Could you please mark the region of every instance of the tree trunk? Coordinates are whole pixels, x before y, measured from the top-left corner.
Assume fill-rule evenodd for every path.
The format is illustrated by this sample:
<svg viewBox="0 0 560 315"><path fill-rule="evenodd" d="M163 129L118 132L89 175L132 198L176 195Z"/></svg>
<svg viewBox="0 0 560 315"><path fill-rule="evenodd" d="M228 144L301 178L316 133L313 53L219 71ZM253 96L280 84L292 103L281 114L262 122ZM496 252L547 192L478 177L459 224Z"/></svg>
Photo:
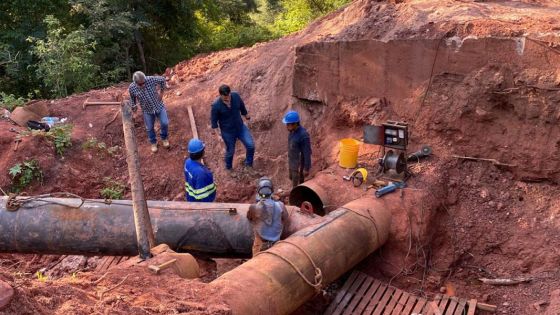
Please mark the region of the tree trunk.
<svg viewBox="0 0 560 315"><path fill-rule="evenodd" d="M144 50L142 42L142 36L139 30L137 29L135 29L134 33L134 37L136 42L139 53L140 58L142 63L144 73L147 73L147 68L146 61L144 53Z"/></svg>

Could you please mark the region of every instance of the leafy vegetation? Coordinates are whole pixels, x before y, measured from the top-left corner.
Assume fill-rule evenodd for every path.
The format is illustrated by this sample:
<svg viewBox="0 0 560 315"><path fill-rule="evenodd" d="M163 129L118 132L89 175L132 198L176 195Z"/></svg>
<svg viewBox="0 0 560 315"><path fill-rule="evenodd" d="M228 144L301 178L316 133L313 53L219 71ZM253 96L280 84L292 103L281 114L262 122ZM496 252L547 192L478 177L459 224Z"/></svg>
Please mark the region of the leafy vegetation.
<svg viewBox="0 0 560 315"><path fill-rule="evenodd" d="M115 156L120 149L120 147L119 146L115 146L109 147L103 142L98 141L95 137L91 137L82 144L82 148L86 150L90 149L94 149L100 152L106 153L111 156Z"/></svg>
<svg viewBox="0 0 560 315"><path fill-rule="evenodd" d="M73 125L69 124L60 124L52 127L45 135L48 139L52 141L55 147L55 150L57 154L62 156L67 148L72 146L71 136Z"/></svg>
<svg viewBox="0 0 560 315"><path fill-rule="evenodd" d="M3 92L0 92L0 108L4 108L10 111L13 111L16 107L21 106L25 104L27 100L25 98L21 97L16 97L12 94L7 94Z"/></svg>
<svg viewBox="0 0 560 315"><path fill-rule="evenodd" d="M112 178L107 177L105 178L104 179L104 188L100 191L100 195L105 199L115 200L122 199L125 191L125 186L121 183L112 179Z"/></svg>
<svg viewBox="0 0 560 315"><path fill-rule="evenodd" d="M24 189L28 186L35 180L42 183L43 175L38 163L36 160L29 160L22 163L18 163L13 166L9 169L9 173L12 178L12 190L17 193L21 192Z"/></svg>
<svg viewBox="0 0 560 315"><path fill-rule="evenodd" d="M132 71L142 70L148 73L162 72L165 68L199 53L234 47L248 46L258 42L273 39L301 29L311 21L345 4L350 0L165 0L158 1L88 0L38 0L34 1L0 1L0 91L15 98L58 97L130 79Z"/></svg>

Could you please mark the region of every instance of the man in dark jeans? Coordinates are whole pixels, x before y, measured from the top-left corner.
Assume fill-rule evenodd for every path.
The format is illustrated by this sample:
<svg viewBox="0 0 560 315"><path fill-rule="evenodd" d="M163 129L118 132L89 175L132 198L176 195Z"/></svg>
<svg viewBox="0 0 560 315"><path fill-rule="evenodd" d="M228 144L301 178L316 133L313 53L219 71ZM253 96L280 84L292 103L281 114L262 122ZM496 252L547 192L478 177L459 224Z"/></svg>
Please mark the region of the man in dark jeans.
<svg viewBox="0 0 560 315"><path fill-rule="evenodd" d="M289 131L288 144L289 176L292 182L292 187L295 187L304 182L304 180L309 174L311 166L311 147L309 133L300 124L300 119L299 114L295 111L290 111L283 117L283 122Z"/></svg>
<svg viewBox="0 0 560 315"><path fill-rule="evenodd" d="M235 92L231 92L230 87L226 85L222 85L219 89L220 96L213 102L211 112L211 125L214 130L216 135L218 135L218 126L221 132L221 136L226 146L225 161L227 171L232 169L233 159L235 151L235 146L238 138L242 142L246 149L246 154L245 165L252 168L255 149L255 145L250 131L241 118L242 114L246 120L251 120L244 103L239 94Z"/></svg>

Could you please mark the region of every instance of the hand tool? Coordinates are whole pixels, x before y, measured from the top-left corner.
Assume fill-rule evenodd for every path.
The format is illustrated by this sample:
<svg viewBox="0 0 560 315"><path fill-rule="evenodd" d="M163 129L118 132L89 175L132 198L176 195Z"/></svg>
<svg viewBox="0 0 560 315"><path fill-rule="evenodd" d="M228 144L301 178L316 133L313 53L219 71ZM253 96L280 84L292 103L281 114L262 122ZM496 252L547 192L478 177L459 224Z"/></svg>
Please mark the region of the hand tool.
<svg viewBox="0 0 560 315"><path fill-rule="evenodd" d="M149 265L149 267L148 267L153 273L158 274L163 270L167 269L168 268L178 260L176 259L172 259L160 265Z"/></svg>

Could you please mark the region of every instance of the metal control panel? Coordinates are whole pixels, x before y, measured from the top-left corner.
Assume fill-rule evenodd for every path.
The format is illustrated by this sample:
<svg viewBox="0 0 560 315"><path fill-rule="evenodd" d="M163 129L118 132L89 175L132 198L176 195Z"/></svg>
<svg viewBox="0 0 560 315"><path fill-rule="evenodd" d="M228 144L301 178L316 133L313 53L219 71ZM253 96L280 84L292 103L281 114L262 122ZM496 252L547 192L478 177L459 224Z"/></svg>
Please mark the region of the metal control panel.
<svg viewBox="0 0 560 315"><path fill-rule="evenodd" d="M384 139L383 137L384 144L382 144L386 147L403 150L406 150L408 143L408 124L401 122L397 122L389 121L383 124L382 123Z"/></svg>

